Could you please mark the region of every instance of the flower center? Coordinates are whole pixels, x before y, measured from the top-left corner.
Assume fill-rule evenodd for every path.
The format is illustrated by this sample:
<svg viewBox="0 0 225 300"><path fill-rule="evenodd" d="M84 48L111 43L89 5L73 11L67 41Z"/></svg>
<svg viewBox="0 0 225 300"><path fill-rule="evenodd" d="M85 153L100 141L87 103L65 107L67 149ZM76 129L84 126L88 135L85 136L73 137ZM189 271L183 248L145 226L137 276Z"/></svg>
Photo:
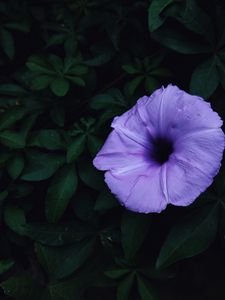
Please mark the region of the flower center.
<svg viewBox="0 0 225 300"><path fill-rule="evenodd" d="M170 156L173 152L174 151L173 144L171 141L165 138L158 138L154 140L153 145L153 150L151 154L151 158L161 165L168 161L168 160Z"/></svg>

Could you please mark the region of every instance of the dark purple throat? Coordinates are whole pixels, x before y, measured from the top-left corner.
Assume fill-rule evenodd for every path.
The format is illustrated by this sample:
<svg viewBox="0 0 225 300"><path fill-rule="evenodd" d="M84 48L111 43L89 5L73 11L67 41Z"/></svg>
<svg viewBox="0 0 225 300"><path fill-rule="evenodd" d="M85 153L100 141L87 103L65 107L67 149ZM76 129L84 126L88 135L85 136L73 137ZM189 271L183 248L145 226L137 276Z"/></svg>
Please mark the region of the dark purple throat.
<svg viewBox="0 0 225 300"><path fill-rule="evenodd" d="M152 159L156 162L161 165L168 161L170 156L173 152L174 151L173 142L166 138L165 138L159 137L161 138L156 138L153 142L153 148L150 154L151 158Z"/></svg>

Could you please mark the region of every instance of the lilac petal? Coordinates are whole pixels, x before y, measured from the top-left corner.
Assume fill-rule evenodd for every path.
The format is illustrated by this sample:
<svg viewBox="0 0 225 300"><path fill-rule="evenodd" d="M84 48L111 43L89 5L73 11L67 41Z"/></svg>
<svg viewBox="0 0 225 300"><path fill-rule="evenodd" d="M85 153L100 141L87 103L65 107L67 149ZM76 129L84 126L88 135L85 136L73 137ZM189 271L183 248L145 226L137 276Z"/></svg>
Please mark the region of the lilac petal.
<svg viewBox="0 0 225 300"><path fill-rule="evenodd" d="M139 115L139 113L136 106L135 106L129 110L119 117L114 118L114 119L111 125L115 130L117 132L123 133L126 136L143 147L147 149L149 149L149 142L151 138L151 136L148 130Z"/></svg>
<svg viewBox="0 0 225 300"><path fill-rule="evenodd" d="M220 163L223 155L225 141L223 132L220 128L216 129L211 129L198 131L194 131L188 135L183 135L185 136L179 138L175 144L175 150L173 155L179 160L187 163L193 167L208 175L210 177L214 177L217 173L220 167Z"/></svg>
<svg viewBox="0 0 225 300"><path fill-rule="evenodd" d="M212 110L209 103L205 102L202 98L188 94L175 86L169 85L168 87L157 90L147 99L144 97L139 100L137 105L138 107L139 114L144 123L148 124L153 128L157 135L168 135L174 140L178 137L197 130L221 127L222 121L216 112Z"/></svg>
<svg viewBox="0 0 225 300"><path fill-rule="evenodd" d="M174 111L180 98L182 91L175 86L170 85L166 88L162 87L162 88L155 91L149 98L143 97L138 100L137 107L140 116L142 120L147 126L150 132L152 132L154 136L161 135L165 135L171 123L174 118Z"/></svg>
<svg viewBox="0 0 225 300"><path fill-rule="evenodd" d="M121 203L123 205L125 205L125 203L130 194L131 190L138 178L141 174L144 174L149 171L147 170L150 169L146 166L142 166L142 168L136 169L134 171L126 173L120 174L118 174L114 171L109 171L105 173L105 181L113 194L115 194L118 199Z"/></svg>
<svg viewBox="0 0 225 300"><path fill-rule="evenodd" d="M174 205L182 206L186 206L191 204L212 182L213 178L204 173L197 168L192 166L186 162L176 159L172 159L167 165L167 182L169 202Z"/></svg>
<svg viewBox="0 0 225 300"><path fill-rule="evenodd" d="M113 130L110 134L105 143L96 157L93 162L94 166L100 170L116 170L122 172L128 171L144 165L149 164L146 154L146 148L139 144L135 142L122 133Z"/></svg>
<svg viewBox="0 0 225 300"><path fill-rule="evenodd" d="M145 168L139 169L134 172L121 175L115 174L111 172L107 172L105 176L105 180L108 185L113 193L117 196L122 205L123 205L129 210L138 212L143 213L156 212L160 212L167 207L167 201L166 196L164 192L161 173L163 169L159 166L152 166L147 169Z"/></svg>
<svg viewBox="0 0 225 300"><path fill-rule="evenodd" d="M178 105L173 121L170 125L168 134L175 140L181 138L186 135L189 135L196 132L205 132L207 136L207 130L212 129L220 128L223 122L220 118L217 113L212 110L210 104L198 97L189 95L183 91L183 95Z"/></svg>
<svg viewBox="0 0 225 300"><path fill-rule="evenodd" d="M176 144L174 153L167 164L167 174L168 190L169 202L175 205L186 206L193 202L199 195L202 192L212 183L213 177L217 174L219 170L224 149L224 135L221 129L209 129L206 131L193 131L193 133L180 138Z"/></svg>

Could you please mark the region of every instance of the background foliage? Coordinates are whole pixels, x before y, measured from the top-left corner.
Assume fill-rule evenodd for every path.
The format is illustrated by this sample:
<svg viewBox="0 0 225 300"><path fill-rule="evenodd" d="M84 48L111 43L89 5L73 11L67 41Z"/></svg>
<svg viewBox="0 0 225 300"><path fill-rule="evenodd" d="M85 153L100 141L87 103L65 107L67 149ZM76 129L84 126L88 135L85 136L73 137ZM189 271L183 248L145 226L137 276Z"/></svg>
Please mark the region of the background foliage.
<svg viewBox="0 0 225 300"><path fill-rule="evenodd" d="M225 299L225 293L225 169L224 165L212 186L191 206L186 208L170 207L161 214L142 215L129 212L119 205L104 183L103 174L92 167L92 160L110 131L110 123L113 117L119 115L131 107L139 97L150 93L163 84L174 83L181 88L210 100L214 108L225 120L225 2L221 0L214 1L196 0L143 0L137 1L81 0L49 1L9 0L0 2L0 166L0 207L1 211L0 260L1 299L36 300L71 300L106 299L110 300L203 299Z"/></svg>

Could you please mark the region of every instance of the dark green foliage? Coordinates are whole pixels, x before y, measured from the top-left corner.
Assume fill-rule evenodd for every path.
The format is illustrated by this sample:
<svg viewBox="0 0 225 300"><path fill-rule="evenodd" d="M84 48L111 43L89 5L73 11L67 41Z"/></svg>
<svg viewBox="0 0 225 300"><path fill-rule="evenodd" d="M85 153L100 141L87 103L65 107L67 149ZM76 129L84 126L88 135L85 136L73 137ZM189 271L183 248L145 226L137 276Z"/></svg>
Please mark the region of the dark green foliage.
<svg viewBox="0 0 225 300"><path fill-rule="evenodd" d="M192 76L190 84L190 90L192 94L200 95L201 96L205 98L207 98L212 95L213 92L215 91L219 84L219 76L217 68L217 57L215 57L197 66L192 75Z"/></svg>
<svg viewBox="0 0 225 300"><path fill-rule="evenodd" d="M200 253L209 247L209 246L214 240L216 236L217 229L218 223L218 204L216 203L206 207L204 207L195 212L190 215L188 215L172 228L164 244L161 249L158 259L156 263L157 267L164 267L169 265L181 259L199 254Z"/></svg>
<svg viewBox="0 0 225 300"><path fill-rule="evenodd" d="M122 217L121 224L121 241L124 253L125 258L129 260L133 258L141 246L149 230L150 222L150 218L149 216L134 214L126 211Z"/></svg>
<svg viewBox="0 0 225 300"><path fill-rule="evenodd" d="M213 108L225 119L225 2L220 0L211 1L193 0L141 0L137 1L81 0L50 1L0 0L0 174L0 220L1 224L0 247L0 299L37 300L93 300L97 299L118 300L186 300L225 299L224 284L225 253L224 249L225 223L225 167L223 162L219 173L212 186L187 208L169 207L161 214L144 215L128 212L111 193L104 181L104 174L95 169L92 162L110 131L111 121L134 105L139 97L150 94L157 88L170 82L191 93L210 99Z"/></svg>
<svg viewBox="0 0 225 300"><path fill-rule="evenodd" d="M75 243L75 244L59 248L53 248L46 246L38 244L36 245L35 250L39 261L42 266L46 270L50 277L54 279L58 279L66 277L75 271L87 260L91 253L94 245L94 240L90 239Z"/></svg>
<svg viewBox="0 0 225 300"><path fill-rule="evenodd" d="M46 214L46 218L49 222L56 223L61 217L67 207L69 202L71 198L75 192L77 187L77 176L76 172L75 165L71 164L65 166L57 172L55 174L49 187L47 191L45 200L46 204L46 208L45 210Z"/></svg>

